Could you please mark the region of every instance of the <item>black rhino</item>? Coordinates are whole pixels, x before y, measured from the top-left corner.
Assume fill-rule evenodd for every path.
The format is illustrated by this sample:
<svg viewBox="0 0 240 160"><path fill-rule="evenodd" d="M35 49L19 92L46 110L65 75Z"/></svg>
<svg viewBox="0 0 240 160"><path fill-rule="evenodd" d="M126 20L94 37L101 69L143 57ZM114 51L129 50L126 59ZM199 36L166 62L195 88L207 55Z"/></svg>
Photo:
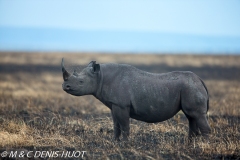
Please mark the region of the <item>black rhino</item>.
<svg viewBox="0 0 240 160"><path fill-rule="evenodd" d="M123 140L127 140L129 133L129 119L131 118L145 122L152 123L164 121L172 117L181 110L184 112L189 121L189 137L196 136L200 130L202 135L207 137L210 132L210 128L207 119L206 115L209 108L209 98L208 91L203 81L194 73L187 71L177 71L158 74L146 72L138 69L130 65L124 64L116 64L112 63L104 64L96 64L96 61L92 61L78 74L75 70L73 74L71 74L65 69L63 59L62 60L62 69L64 82L62 85L63 90L72 95L78 96L89 95L93 95L109 108L112 114L114 125L114 138L118 141L121 134L123 135Z"/></svg>

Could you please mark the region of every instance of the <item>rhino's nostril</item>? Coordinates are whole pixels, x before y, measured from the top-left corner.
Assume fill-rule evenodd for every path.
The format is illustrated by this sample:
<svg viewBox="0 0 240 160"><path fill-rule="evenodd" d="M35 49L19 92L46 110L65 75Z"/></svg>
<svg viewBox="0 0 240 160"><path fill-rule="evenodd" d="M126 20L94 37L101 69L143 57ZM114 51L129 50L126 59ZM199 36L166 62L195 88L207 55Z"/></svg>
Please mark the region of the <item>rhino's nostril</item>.
<svg viewBox="0 0 240 160"><path fill-rule="evenodd" d="M66 85L66 89L69 90L70 89L70 85Z"/></svg>

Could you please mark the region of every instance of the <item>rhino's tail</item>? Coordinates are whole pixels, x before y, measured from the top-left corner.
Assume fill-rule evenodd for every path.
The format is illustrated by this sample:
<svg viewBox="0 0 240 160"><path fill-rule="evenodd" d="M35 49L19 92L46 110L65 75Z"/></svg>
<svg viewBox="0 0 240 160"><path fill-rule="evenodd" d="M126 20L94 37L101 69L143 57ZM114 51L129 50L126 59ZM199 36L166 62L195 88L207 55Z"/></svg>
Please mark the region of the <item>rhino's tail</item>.
<svg viewBox="0 0 240 160"><path fill-rule="evenodd" d="M208 90L205 84L201 78L199 78L201 81L203 85L206 90L208 96L207 103L207 112L209 109L209 95Z"/></svg>

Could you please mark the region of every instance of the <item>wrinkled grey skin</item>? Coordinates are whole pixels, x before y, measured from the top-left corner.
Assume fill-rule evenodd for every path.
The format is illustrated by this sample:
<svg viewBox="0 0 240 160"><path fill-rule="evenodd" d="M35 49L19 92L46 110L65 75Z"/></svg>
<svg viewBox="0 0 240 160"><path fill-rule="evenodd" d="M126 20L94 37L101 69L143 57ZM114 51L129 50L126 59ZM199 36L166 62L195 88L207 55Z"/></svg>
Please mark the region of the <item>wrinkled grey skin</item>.
<svg viewBox="0 0 240 160"><path fill-rule="evenodd" d="M210 128L206 116L208 110L209 98L207 89L203 81L194 73L187 71L180 71L158 74L151 73L140 70L132 66L124 64L98 64L94 61L90 62L88 66L82 70L78 75L75 70L73 74L71 74L66 71L62 59L62 69L64 82L62 85L63 90L70 94L77 96L89 95L93 95L108 107L111 111L114 124L114 138L118 141L121 134L123 135L123 140L127 140L129 133L129 120L130 118L151 123L164 121L172 117L181 110L184 112L189 121L189 137L196 136L200 131L203 136L207 136L210 132Z"/></svg>

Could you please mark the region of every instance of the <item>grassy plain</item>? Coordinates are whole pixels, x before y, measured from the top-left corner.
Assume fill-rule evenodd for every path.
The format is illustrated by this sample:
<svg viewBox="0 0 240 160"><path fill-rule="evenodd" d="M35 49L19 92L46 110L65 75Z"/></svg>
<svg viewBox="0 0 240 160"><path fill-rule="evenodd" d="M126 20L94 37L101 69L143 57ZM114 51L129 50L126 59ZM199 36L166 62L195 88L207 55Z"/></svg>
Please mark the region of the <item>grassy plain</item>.
<svg viewBox="0 0 240 160"><path fill-rule="evenodd" d="M0 153L5 150L19 150L24 149L30 151L46 150L51 151L88 151L83 159L187 159L240 159L240 56L219 56L197 55L147 55L123 54L65 53L6 53L2 52L0 55ZM63 81L61 72L60 63L62 57L65 57L65 65L70 72L77 68L78 72L92 60L102 63L114 62L131 64L143 70L151 72L159 73L177 70L184 70L193 71L202 78L205 82L210 94L210 108L208 117L212 131L209 144L198 138L191 144L187 144L188 126L188 122L184 115L180 113L168 120L160 123L150 124L134 120L131 120L131 129L130 140L126 143L113 141L113 125L110 110L92 96L75 97L65 93L61 87Z"/></svg>

